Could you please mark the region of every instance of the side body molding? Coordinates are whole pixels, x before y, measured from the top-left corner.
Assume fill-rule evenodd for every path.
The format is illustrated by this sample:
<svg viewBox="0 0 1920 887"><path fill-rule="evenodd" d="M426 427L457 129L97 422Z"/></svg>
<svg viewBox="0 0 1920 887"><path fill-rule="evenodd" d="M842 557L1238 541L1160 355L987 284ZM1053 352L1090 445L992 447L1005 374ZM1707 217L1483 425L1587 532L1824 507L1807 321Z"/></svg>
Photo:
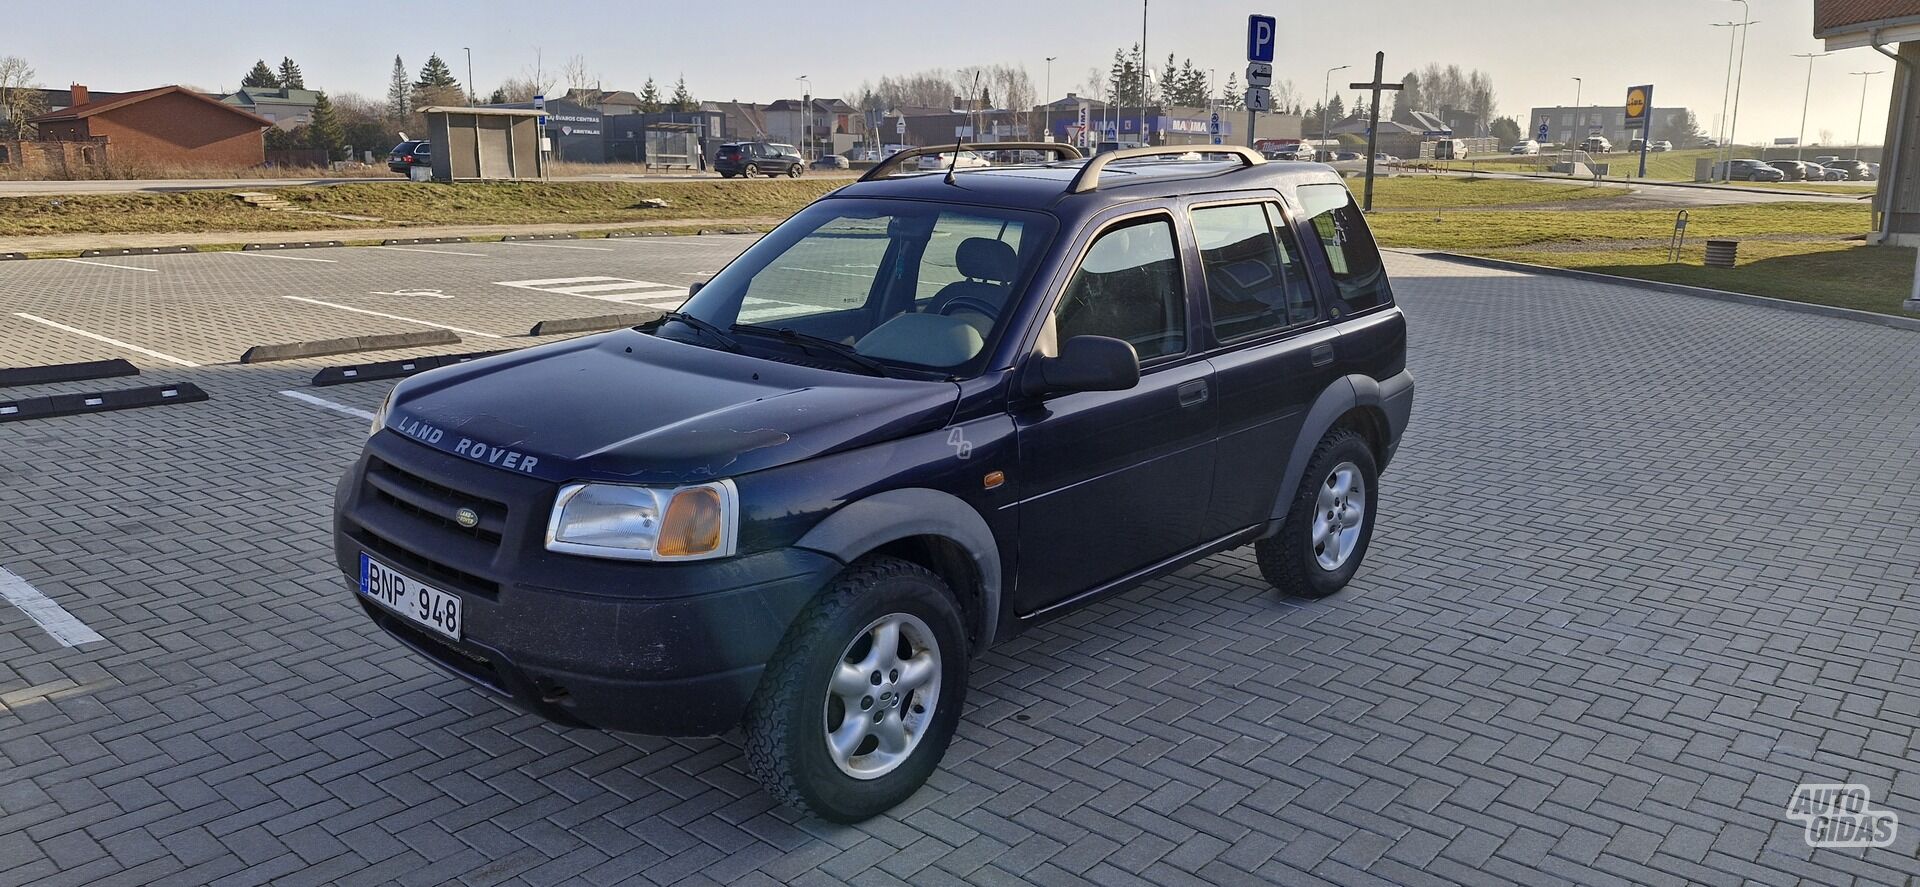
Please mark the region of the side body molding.
<svg viewBox="0 0 1920 887"><path fill-rule="evenodd" d="M912 536L938 536L950 539L970 554L981 583L982 597L978 629L982 650L991 645L999 625L1003 574L997 543L987 523L973 507L951 494L924 488L904 488L883 492L844 506L815 526L794 544L849 562L880 546Z"/></svg>

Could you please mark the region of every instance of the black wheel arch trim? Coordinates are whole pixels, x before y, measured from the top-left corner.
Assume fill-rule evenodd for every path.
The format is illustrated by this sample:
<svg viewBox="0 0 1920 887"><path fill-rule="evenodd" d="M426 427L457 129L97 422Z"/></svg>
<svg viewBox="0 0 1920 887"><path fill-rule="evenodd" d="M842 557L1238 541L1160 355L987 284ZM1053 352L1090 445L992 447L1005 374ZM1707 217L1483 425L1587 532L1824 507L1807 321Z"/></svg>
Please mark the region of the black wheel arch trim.
<svg viewBox="0 0 1920 887"><path fill-rule="evenodd" d="M827 554L847 564L891 542L918 536L937 536L953 541L971 556L980 584L981 598L976 627L980 641L977 652L991 645L999 628L1003 571L997 542L985 519L970 505L951 494L927 488L902 488L875 494L841 507L803 535L793 546Z"/></svg>
<svg viewBox="0 0 1920 887"><path fill-rule="evenodd" d="M1386 439L1382 448L1379 469L1384 469L1410 419L1414 381L1410 371L1403 371L1382 381L1363 374L1352 374L1334 380L1316 399L1309 409L1289 454L1279 493L1270 517L1275 527L1284 520L1315 448L1341 417L1357 407L1372 408L1386 424Z"/></svg>

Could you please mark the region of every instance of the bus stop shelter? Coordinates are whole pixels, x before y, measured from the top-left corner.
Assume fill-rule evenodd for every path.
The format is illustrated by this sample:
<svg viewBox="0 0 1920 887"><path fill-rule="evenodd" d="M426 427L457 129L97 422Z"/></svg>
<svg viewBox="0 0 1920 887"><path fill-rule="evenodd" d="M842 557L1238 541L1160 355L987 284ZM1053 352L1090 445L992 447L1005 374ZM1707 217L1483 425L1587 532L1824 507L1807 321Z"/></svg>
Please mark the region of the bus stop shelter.
<svg viewBox="0 0 1920 887"><path fill-rule="evenodd" d="M545 178L546 172L540 125L541 111L530 109L455 107L436 106L425 109L432 149L432 177L435 181L534 180Z"/></svg>

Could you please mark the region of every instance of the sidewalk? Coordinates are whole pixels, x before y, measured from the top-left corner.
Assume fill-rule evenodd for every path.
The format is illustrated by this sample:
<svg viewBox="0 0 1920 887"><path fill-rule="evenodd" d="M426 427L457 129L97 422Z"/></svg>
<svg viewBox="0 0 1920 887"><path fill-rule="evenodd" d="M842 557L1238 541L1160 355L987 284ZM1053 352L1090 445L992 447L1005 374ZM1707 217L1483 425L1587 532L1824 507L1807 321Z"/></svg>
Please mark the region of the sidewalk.
<svg viewBox="0 0 1920 887"><path fill-rule="evenodd" d="M615 223L561 223L370 227L289 231L110 234L71 234L36 236L0 237L0 253L78 252L84 250L192 245L196 246L233 245L254 242L341 240L362 242L396 238L435 237L464 237L495 238L507 235L573 233L623 230L769 227L783 220L777 217L701 218Z"/></svg>

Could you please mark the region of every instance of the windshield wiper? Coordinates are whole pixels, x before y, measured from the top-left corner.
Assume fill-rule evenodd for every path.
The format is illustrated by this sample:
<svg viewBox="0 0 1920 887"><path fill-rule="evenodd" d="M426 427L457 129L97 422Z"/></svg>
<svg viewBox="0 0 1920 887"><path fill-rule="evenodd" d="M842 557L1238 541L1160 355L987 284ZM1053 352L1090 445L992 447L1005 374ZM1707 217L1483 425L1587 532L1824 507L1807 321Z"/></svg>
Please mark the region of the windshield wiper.
<svg viewBox="0 0 1920 887"><path fill-rule="evenodd" d="M887 377L892 375L884 364L860 353L852 347L834 340L799 332L789 328L775 328L757 324L735 324L731 329L737 333L746 333L780 339L794 344L806 351L810 346L825 350L876 376Z"/></svg>
<svg viewBox="0 0 1920 887"><path fill-rule="evenodd" d="M737 353L740 349L737 339L726 330L710 322L696 316L678 311L670 311L665 313L651 325L655 331L662 325L670 321L678 322L705 334L722 345L725 350Z"/></svg>

